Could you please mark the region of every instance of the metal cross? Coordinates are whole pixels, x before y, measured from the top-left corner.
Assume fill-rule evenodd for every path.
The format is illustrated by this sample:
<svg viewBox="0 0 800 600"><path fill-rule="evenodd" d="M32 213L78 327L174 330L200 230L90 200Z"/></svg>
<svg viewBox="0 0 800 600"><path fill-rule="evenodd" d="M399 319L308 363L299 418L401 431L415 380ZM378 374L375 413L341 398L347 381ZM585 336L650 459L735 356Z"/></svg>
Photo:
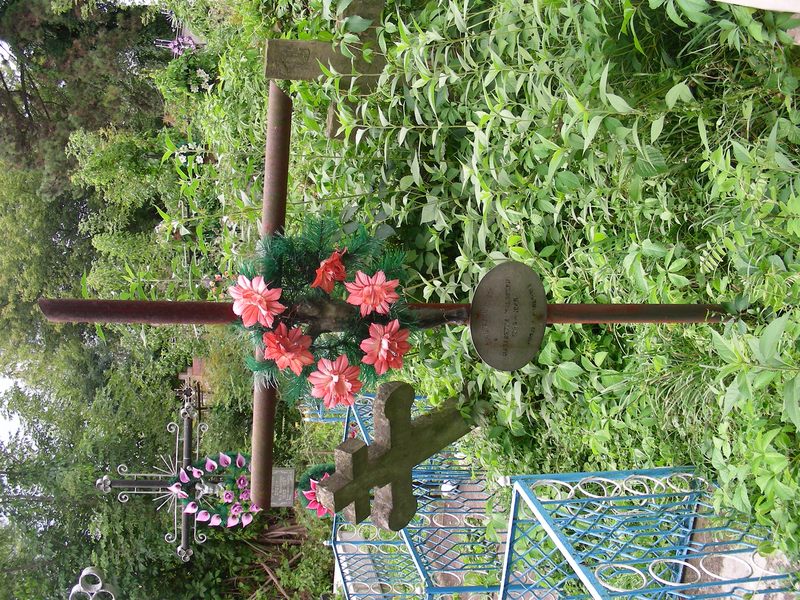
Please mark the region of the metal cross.
<svg viewBox="0 0 800 600"><path fill-rule="evenodd" d="M382 528L398 531L408 524L416 512L417 502L413 494L412 469L470 431L473 426L463 418L458 408L458 398L450 399L437 409L412 420L411 411L415 394L412 386L401 382L391 382L381 386L373 403L374 427L374 441L369 447L360 439L348 439L335 449L336 472L328 479L318 484L318 496L323 505L335 512L342 511L351 522L358 523L371 516L373 523ZM376 489L370 510L370 491Z"/></svg>
<svg viewBox="0 0 800 600"><path fill-rule="evenodd" d="M193 449L193 432L201 393L199 387L188 384L176 392L183 403L180 413L182 420L182 430L175 421L167 424L167 430L175 435L174 457L161 457L164 467L154 467L155 471L151 473L128 473L128 467L122 464L117 467L117 473L125 478L112 480L107 474L96 481L95 487L106 494L115 489L119 501L125 503L132 494L153 496L154 501L158 502L157 511L166 506L173 511L173 531L165 534L165 542L172 544L178 540L178 532L180 528L180 542L175 552L184 561L189 561L192 555L191 542L204 543L208 537L204 534L196 531L193 514L183 513L178 517L181 506L172 492L167 489L171 481L177 477L180 469L188 467L199 455L200 436L208 429L206 423L199 423L196 442Z"/></svg>

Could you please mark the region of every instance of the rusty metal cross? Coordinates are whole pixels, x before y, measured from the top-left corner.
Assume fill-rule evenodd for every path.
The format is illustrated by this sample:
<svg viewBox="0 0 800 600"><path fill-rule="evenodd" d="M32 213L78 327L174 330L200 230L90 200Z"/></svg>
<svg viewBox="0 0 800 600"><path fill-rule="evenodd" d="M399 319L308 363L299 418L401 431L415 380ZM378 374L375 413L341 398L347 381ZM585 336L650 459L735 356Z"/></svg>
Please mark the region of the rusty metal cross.
<svg viewBox="0 0 800 600"><path fill-rule="evenodd" d="M398 531L407 525L416 513L417 503L413 494L412 469L469 432L473 427L459 412L457 398L450 399L440 407L415 419L411 419L411 410L415 396L413 388L406 383L390 382L381 386L373 403L374 433L373 443L368 446L361 440L349 439L338 446L335 451L336 472L327 480L318 484L318 496L323 505L336 512L343 511L350 522L357 523L371 516L373 523L382 528ZM376 487L372 506L370 510L370 491Z"/></svg>

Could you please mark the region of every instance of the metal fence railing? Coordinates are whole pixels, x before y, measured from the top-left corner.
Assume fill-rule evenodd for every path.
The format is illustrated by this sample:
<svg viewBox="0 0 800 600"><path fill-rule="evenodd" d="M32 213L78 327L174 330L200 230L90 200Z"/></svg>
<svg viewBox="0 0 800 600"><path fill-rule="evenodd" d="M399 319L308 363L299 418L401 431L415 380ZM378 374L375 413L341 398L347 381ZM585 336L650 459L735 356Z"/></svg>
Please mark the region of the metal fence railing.
<svg viewBox="0 0 800 600"><path fill-rule="evenodd" d="M451 446L414 469L413 478L418 512L401 532L383 531L368 521L355 525L336 514L331 541L345 597L349 600L423 599L428 600L605 600L618 599L691 600L726 598L800 599L785 559L766 559L758 553L759 546L770 539L767 529L735 516L715 513L712 497L715 486L685 467L627 471L511 477L513 488L508 509L508 495L489 488L483 476L474 474L464 455ZM344 438L359 437L369 444L372 440L372 396L364 395L344 414ZM508 514L508 530L487 529L490 513ZM420 414L429 408L424 398L418 398L412 414Z"/></svg>

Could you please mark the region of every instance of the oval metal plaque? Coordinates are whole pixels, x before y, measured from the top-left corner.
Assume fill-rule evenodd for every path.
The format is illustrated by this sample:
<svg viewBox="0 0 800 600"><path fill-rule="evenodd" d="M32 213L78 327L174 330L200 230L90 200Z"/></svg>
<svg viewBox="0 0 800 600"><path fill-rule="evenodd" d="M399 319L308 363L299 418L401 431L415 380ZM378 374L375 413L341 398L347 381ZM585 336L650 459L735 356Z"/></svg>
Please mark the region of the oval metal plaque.
<svg viewBox="0 0 800 600"><path fill-rule="evenodd" d="M540 348L546 323L547 311L545 292L539 276L531 269L522 263L510 261L501 264L489 271L480 281L475 291L471 306L470 331L474 347L483 361L498 370L511 371L521 368L533 360Z"/></svg>

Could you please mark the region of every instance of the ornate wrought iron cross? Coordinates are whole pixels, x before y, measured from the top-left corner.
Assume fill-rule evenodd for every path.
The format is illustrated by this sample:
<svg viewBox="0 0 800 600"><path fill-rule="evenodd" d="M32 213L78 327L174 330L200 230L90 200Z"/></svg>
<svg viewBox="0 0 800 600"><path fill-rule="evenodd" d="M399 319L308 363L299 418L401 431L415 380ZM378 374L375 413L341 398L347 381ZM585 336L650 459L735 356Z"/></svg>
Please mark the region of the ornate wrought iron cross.
<svg viewBox="0 0 800 600"><path fill-rule="evenodd" d="M360 439L348 439L335 449L336 472L327 480L318 484L318 496L323 505L335 512L344 510L346 518L355 524L371 516L373 523L383 528L398 531L407 525L416 513L417 503L413 494L412 469L470 431L473 426L461 416L456 398L450 399L437 409L412 420L411 410L415 395L412 386L401 382L392 382L381 385L373 402L374 430L373 443L368 446ZM369 491L376 487L371 509Z"/></svg>
<svg viewBox="0 0 800 600"><path fill-rule="evenodd" d="M101 492L108 493L115 489L119 501L123 503L128 502L131 495L151 495L158 504L156 511L165 507L173 513L173 529L164 536L167 543L172 544L178 540L180 531L180 542L176 550L179 557L184 561L189 561L193 553L191 546L192 541L201 544L208 538L205 534L196 532L195 514L182 513L178 519L181 506L172 492L167 489L178 475L180 469L188 467L199 458L200 437L209 427L204 423L196 421L198 407L201 403L199 386L188 384L176 392L183 402L180 412L182 428L175 422L170 422L166 429L175 436L174 456L160 456L163 466L155 466L152 473L129 473L126 465L122 464L117 467L117 473L123 478L111 479L107 474L98 479L95 485ZM196 439L193 447L193 433L196 425L197 431Z"/></svg>

